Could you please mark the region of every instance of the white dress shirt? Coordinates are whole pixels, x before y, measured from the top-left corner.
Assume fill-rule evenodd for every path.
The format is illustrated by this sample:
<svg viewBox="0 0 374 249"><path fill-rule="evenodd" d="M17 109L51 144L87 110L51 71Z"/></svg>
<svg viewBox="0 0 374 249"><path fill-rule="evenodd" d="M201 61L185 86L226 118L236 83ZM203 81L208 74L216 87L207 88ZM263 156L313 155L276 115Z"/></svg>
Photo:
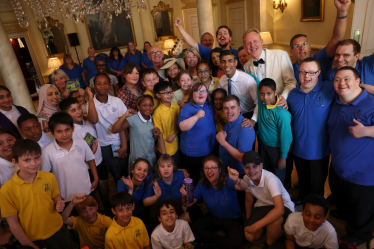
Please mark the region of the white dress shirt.
<svg viewBox="0 0 374 249"><path fill-rule="evenodd" d="M266 65L265 63L263 64L258 64L257 68L256 66L255 68L257 77L259 80L260 81L265 78L266 78ZM262 59L266 62L265 57L265 49L263 49L261 54L259 60ZM254 61L256 61L255 58Z"/></svg>

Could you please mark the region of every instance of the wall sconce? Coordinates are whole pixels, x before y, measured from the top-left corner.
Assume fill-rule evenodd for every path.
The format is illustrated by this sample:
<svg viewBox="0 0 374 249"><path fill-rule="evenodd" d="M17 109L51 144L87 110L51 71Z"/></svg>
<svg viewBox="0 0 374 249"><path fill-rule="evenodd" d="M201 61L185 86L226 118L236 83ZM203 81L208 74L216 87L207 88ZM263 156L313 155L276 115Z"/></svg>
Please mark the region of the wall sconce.
<svg viewBox="0 0 374 249"><path fill-rule="evenodd" d="M53 57L55 58L49 58L48 61L48 68L53 69L51 68L56 69L57 69L62 65L60 61L57 57Z"/></svg>
<svg viewBox="0 0 374 249"><path fill-rule="evenodd" d="M261 39L263 40L263 47L266 47L266 45L270 44L274 43L273 42L270 32L260 32Z"/></svg>
<svg viewBox="0 0 374 249"><path fill-rule="evenodd" d="M286 0L277 0L278 3L276 3L276 0L273 0L273 8L277 10L278 9L280 9L282 12L282 14L287 6L287 4Z"/></svg>

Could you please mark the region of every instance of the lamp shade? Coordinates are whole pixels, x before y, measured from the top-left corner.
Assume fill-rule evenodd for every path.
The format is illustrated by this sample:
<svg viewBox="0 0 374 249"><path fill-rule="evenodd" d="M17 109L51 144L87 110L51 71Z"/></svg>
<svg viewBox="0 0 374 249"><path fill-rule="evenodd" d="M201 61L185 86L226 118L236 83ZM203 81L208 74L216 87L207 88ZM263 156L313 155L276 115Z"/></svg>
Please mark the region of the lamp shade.
<svg viewBox="0 0 374 249"><path fill-rule="evenodd" d="M164 49L172 49L174 46L174 41L171 39L167 39L169 40L165 40L164 43Z"/></svg>
<svg viewBox="0 0 374 249"><path fill-rule="evenodd" d="M265 45L270 44L274 43L273 42L270 32L260 32L260 35L263 40L263 44Z"/></svg>
<svg viewBox="0 0 374 249"><path fill-rule="evenodd" d="M57 68L61 66L62 65L60 61L57 57L53 57L55 58L49 58L48 61L48 68Z"/></svg>

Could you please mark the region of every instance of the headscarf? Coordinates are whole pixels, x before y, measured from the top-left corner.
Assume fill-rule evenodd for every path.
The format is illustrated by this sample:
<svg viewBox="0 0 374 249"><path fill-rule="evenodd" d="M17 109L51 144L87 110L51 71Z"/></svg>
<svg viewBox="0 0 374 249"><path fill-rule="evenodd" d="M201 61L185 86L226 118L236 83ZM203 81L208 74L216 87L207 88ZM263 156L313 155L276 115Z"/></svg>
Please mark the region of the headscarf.
<svg viewBox="0 0 374 249"><path fill-rule="evenodd" d="M108 65L109 60L109 56L107 54L103 53L100 53L96 55L95 58L95 64L97 60L103 61Z"/></svg>
<svg viewBox="0 0 374 249"><path fill-rule="evenodd" d="M42 112L48 116L50 117L51 116L55 113L58 112L58 107L55 106L48 103L47 98L47 90L49 87L53 87L57 90L58 90L56 86L50 84L46 84L42 86L39 91L39 102L37 116L39 116Z"/></svg>

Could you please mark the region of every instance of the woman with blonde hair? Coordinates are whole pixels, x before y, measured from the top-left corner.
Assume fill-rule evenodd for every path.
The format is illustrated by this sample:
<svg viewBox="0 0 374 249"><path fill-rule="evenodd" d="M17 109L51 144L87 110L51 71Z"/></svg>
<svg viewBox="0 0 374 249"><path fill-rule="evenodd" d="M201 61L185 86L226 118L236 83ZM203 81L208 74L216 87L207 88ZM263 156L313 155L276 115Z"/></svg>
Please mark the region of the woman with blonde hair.
<svg viewBox="0 0 374 249"><path fill-rule="evenodd" d="M69 78L67 74L62 70L61 69L57 69L52 72L51 77L52 81L54 86L56 86L59 92L60 97L60 101L61 100L70 96L70 91L66 88L66 84L65 82L70 79Z"/></svg>
<svg viewBox="0 0 374 249"><path fill-rule="evenodd" d="M141 70L143 69L142 64L142 53L138 50L137 50L133 41L129 41L127 46L128 50L128 52L126 53L124 58L126 63L131 62L132 62L138 65L138 66Z"/></svg>
<svg viewBox="0 0 374 249"><path fill-rule="evenodd" d="M86 88L86 84L85 75L82 67L74 62L70 54L66 53L63 58L63 64L59 69L63 70L67 75L69 79L78 79L80 84L80 87L84 89Z"/></svg>
<svg viewBox="0 0 374 249"><path fill-rule="evenodd" d="M193 84L194 84L200 81L199 77L197 75L197 65L199 61L200 63L201 57L199 53L196 49L192 48L187 48L183 55L183 59L186 65L186 70L188 70L192 76L193 78Z"/></svg>

